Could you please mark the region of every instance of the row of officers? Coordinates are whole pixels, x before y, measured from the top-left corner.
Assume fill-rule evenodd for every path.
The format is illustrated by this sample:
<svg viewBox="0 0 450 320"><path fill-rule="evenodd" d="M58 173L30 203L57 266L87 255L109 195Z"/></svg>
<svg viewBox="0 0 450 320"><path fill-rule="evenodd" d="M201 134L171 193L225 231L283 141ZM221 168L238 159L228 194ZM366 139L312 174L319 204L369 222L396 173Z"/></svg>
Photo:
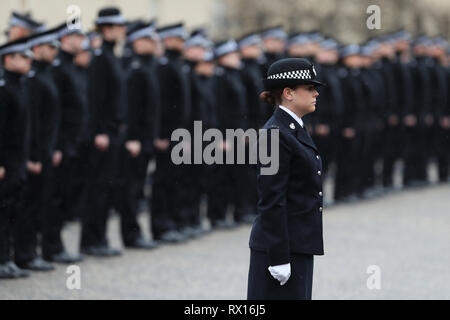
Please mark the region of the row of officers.
<svg viewBox="0 0 450 320"><path fill-rule="evenodd" d="M182 23L157 28L154 22L127 22L118 8L108 7L99 11L94 32L86 34L75 24L65 23L49 30L28 16L12 13L8 33L9 41L0 48L1 66L0 89L0 278L27 277L30 271L53 270L52 263L75 263L83 258L66 253L60 233L67 219L79 217L82 224L80 254L104 257L121 255L120 251L110 247L106 234L108 217L112 208L120 214L121 235L124 246L130 248L152 249L160 243L178 243L205 233L200 216L202 198L207 200L207 216L213 229L231 228L242 223L252 223L256 214L256 172L251 165L176 165L171 161L172 132L180 127L193 131L194 121L202 121L203 129L260 129L273 113L274 107L259 100L263 80L271 63L286 57L304 57L313 62L325 87L321 88L316 112L303 119L321 153L326 175L330 163L336 163L334 200L340 202L373 196L379 179L388 192L393 187L394 163L401 158L404 163L403 186L420 186L427 183L427 164L430 159L438 159L440 181L448 179L450 122L450 71L448 67L449 54L445 40L423 36L412 39L405 30L371 39L362 45L343 45L316 32L288 34L280 26L245 35L237 41L227 40L213 44L204 29L196 29L188 36ZM151 160L157 164L151 178L151 240L144 239L137 217ZM115 53L121 43L125 43L120 57ZM374 167L382 161L381 177ZM225 153L229 147L225 142L221 147ZM227 215L230 209L233 216L232 222Z"/></svg>

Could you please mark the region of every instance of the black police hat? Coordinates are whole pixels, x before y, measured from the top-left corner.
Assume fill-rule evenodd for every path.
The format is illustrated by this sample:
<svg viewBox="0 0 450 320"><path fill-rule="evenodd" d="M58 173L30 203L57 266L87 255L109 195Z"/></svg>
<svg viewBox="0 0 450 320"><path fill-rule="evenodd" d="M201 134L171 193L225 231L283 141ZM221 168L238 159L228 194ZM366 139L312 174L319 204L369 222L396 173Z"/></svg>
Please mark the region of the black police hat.
<svg viewBox="0 0 450 320"><path fill-rule="evenodd" d="M124 25L126 24L126 20L123 16L119 8L113 7L108 7L104 8L99 11L97 19L95 20L95 24L99 26L100 25Z"/></svg>
<svg viewBox="0 0 450 320"><path fill-rule="evenodd" d="M317 80L317 73L313 64L309 60L302 58L288 58L277 61L269 67L267 79L263 79L264 86L266 90L306 84L312 84L322 86L325 84Z"/></svg>
<svg viewBox="0 0 450 320"><path fill-rule="evenodd" d="M13 12L10 18L9 25L9 27L18 26L20 26L26 29L33 31L41 31L43 30L38 30L44 25L32 19L29 15L25 15L15 12Z"/></svg>
<svg viewBox="0 0 450 320"><path fill-rule="evenodd" d="M25 37L27 38L23 38L10 42L9 42L1 46L0 47L0 57L10 54L19 53L31 58L33 55L30 49L30 46L28 41L30 37Z"/></svg>

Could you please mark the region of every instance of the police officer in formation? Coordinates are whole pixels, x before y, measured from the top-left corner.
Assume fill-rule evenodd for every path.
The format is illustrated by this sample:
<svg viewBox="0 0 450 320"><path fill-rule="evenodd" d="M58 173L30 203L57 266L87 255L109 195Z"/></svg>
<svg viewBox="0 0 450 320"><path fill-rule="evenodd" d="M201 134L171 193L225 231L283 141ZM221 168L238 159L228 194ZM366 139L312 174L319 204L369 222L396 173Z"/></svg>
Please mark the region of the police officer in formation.
<svg viewBox="0 0 450 320"><path fill-rule="evenodd" d="M161 243L179 243L202 235L206 230L225 229L252 222L257 213L256 172L250 164L173 164L171 154L176 142L170 140L173 131L182 127L194 135L194 121L201 121L202 129L218 128L225 137L225 129L261 129L274 112L272 106L258 99L270 65L283 58L307 58L313 65L319 81L327 86L319 88L317 111L304 117L304 124L321 153L324 175L334 180L334 201L343 202L378 196L393 189L395 165L399 159L403 162L402 178L404 187L424 186L429 183L427 170L430 160L437 161L440 182L448 181L450 121L450 77L448 44L444 39L421 36L414 39L404 30L372 39L363 44L342 44L315 31L286 33L280 25L243 35L237 41L230 39L213 43L203 27L188 33L182 22L157 28L156 21L126 21L118 8L108 7L99 11L94 30L86 34L78 27L64 25L51 29L29 16L13 13L7 33L9 41L1 47L0 100L0 278L28 277L30 271L45 271L54 269L52 263L75 263L82 257L68 254L61 239L64 222L81 219L80 253L87 255L106 257L121 255L120 251L111 247L107 238L107 222L112 212L119 214L123 245L127 248L151 249ZM150 225L142 227L138 220L141 200L151 181L151 194L147 199L151 214ZM220 143L220 151L225 156L232 146L231 140ZM250 151L249 141L233 141L246 145L246 160ZM143 229L149 229L153 239L145 239ZM192 161L195 145L186 148ZM203 226L203 216L208 218L211 228ZM125 43L122 58L116 52Z"/></svg>

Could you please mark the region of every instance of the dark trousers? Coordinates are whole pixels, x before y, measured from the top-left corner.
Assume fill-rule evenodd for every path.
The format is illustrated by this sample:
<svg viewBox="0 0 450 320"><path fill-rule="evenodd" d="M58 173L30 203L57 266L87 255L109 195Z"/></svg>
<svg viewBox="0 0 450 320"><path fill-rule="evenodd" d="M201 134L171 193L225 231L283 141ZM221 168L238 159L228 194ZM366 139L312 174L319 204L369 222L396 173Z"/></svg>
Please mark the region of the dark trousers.
<svg viewBox="0 0 450 320"><path fill-rule="evenodd" d="M249 182L248 175L253 173L251 169L248 165L226 164L221 165L217 164L212 168L213 173L212 176L213 182L212 191L208 204L208 218L213 222L225 219L228 205L234 205L234 217L235 221L239 221L241 217L247 214L256 214L256 212L252 210L252 202L249 202L248 192L250 190L248 186Z"/></svg>
<svg viewBox="0 0 450 320"><path fill-rule="evenodd" d="M382 179L384 187L391 187L393 184L393 172L395 161L401 157L402 153L402 132L400 126L391 127L389 126L385 129L384 136L384 141L383 152L383 170Z"/></svg>
<svg viewBox="0 0 450 320"><path fill-rule="evenodd" d="M113 207L116 202L117 196L117 182L118 176L119 154L122 138L118 136L110 136L110 144L108 150L103 152L92 146L88 161L89 161L89 167L88 180L85 192L86 208L82 214L81 248L92 246L107 246L108 242L106 236L106 231L109 209Z"/></svg>
<svg viewBox="0 0 450 320"><path fill-rule="evenodd" d="M170 149L168 151L164 152L157 151L155 155L156 159L156 168L153 177L151 207L152 221L152 233L155 239L158 239L163 233L177 229L177 223L180 223L179 213L181 208L179 197L181 192L181 185L180 168L173 164L171 157L171 153Z"/></svg>
<svg viewBox="0 0 450 320"><path fill-rule="evenodd" d="M448 181L449 177L449 167L450 145L450 130L443 128L439 126L436 130L437 131L436 140L435 138L436 144L436 151L438 163L439 175L439 181L444 182Z"/></svg>
<svg viewBox="0 0 450 320"><path fill-rule="evenodd" d="M285 285L281 286L278 280L272 277L268 269L270 265L268 256L266 253L254 250L250 251L250 263L248 279L248 285L247 300L311 300L312 292L314 259L313 255L301 254L291 254L291 276Z"/></svg>
<svg viewBox="0 0 450 320"><path fill-rule="evenodd" d="M337 153L337 169L335 183L335 200L340 200L346 197L357 193L361 177L361 165L359 157L360 153L360 138L356 137L352 139L347 139L340 136L338 144L339 146Z"/></svg>
<svg viewBox="0 0 450 320"><path fill-rule="evenodd" d="M142 236L141 230L137 220L138 208L138 203L142 186L142 176L143 172L142 168L148 163L148 158L146 155L142 154L135 158L131 156L123 145L120 152L119 178L118 181L118 199L116 207L120 214L121 218L121 229L122 239L125 245L132 245L136 240Z"/></svg>
<svg viewBox="0 0 450 320"><path fill-rule="evenodd" d="M23 187L25 184L25 167L24 163L22 165L8 166L6 168L6 175L4 179L0 180L0 264L2 264L13 260L12 247L15 244L13 240L16 234L15 230L18 208L23 191Z"/></svg>
<svg viewBox="0 0 450 320"><path fill-rule="evenodd" d="M427 166L427 157L425 149L422 148L427 143L425 133L426 132L424 128L420 126L413 127L404 127L405 146L404 153L403 157L405 165L404 170L404 185L407 186L414 182L425 182L427 179L427 174L426 170Z"/></svg>
<svg viewBox="0 0 450 320"><path fill-rule="evenodd" d="M328 172L329 166L330 163L335 160L335 155L334 144L335 140L331 135L325 136L317 135L317 134L313 136L313 138L314 142L320 151L322 162L323 173L325 174Z"/></svg>
<svg viewBox="0 0 450 320"><path fill-rule="evenodd" d="M9 206L4 206L0 207L0 264L3 264L7 262L11 261L12 257L11 256L11 250L12 240L11 242L13 231L13 214L12 205L7 205Z"/></svg>

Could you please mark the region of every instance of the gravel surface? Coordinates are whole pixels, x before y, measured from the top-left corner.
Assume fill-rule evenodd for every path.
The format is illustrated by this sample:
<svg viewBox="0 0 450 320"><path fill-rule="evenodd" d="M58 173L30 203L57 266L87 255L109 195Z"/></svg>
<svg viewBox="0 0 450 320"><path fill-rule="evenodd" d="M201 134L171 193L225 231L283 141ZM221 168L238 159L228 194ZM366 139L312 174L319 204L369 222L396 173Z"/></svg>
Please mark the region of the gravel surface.
<svg viewBox="0 0 450 320"><path fill-rule="evenodd" d="M426 188L393 193L378 199L330 207L324 211L325 256L315 257L313 299L450 299L450 185L440 185ZM29 279L0 281L0 299L245 299L249 257L248 240L251 226L243 226L229 231L218 231L180 245L165 245L151 251L126 250L122 257L105 259L87 258L79 265L81 269L81 290L69 290L66 286L67 277L66 266L58 265L55 271L48 273L34 273ZM80 227L78 223L71 223L64 231L64 240L70 252L77 252ZM381 289L367 289L367 279L372 276L367 273L367 268L373 265L379 266ZM111 218L107 230L113 247L121 248L118 230L118 218ZM148 221L145 214L140 217L144 230Z"/></svg>

